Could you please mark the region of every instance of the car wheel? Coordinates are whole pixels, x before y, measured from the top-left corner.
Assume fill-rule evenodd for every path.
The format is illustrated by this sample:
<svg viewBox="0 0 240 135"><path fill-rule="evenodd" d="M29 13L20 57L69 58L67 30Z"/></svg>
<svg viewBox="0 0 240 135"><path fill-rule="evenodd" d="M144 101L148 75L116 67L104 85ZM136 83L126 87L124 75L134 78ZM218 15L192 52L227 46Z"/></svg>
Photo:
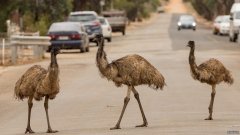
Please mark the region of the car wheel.
<svg viewBox="0 0 240 135"><path fill-rule="evenodd" d="M236 42L238 38L238 34L234 34L233 40L231 41Z"/></svg>
<svg viewBox="0 0 240 135"><path fill-rule="evenodd" d="M46 52L50 52L51 50L51 46L48 46L48 50L47 48Z"/></svg>
<svg viewBox="0 0 240 135"><path fill-rule="evenodd" d="M80 49L80 53L82 53L86 52L86 48L82 47Z"/></svg>
<svg viewBox="0 0 240 135"><path fill-rule="evenodd" d="M123 30L122 33L122 35L125 35L125 30Z"/></svg>
<svg viewBox="0 0 240 135"><path fill-rule="evenodd" d="M196 31L196 28L193 28L193 31Z"/></svg>
<svg viewBox="0 0 240 135"><path fill-rule="evenodd" d="M89 47L90 46L86 47L86 52L89 52Z"/></svg>
<svg viewBox="0 0 240 135"><path fill-rule="evenodd" d="M97 47L99 45L98 41L95 41Z"/></svg>
<svg viewBox="0 0 240 135"><path fill-rule="evenodd" d="M111 36L110 38L107 38L108 43L109 42L113 41L112 40Z"/></svg>
<svg viewBox="0 0 240 135"><path fill-rule="evenodd" d="M214 35L217 35L218 33L216 29L214 29L213 32Z"/></svg>
<svg viewBox="0 0 240 135"><path fill-rule="evenodd" d="M182 30L180 29L182 28L178 27L178 31Z"/></svg>

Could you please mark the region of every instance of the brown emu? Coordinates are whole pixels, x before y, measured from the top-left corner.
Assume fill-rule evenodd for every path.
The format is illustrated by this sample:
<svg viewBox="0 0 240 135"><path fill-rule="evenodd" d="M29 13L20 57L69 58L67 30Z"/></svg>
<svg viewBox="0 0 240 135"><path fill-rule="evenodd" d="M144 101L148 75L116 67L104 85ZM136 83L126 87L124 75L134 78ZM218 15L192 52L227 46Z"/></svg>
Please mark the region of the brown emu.
<svg viewBox="0 0 240 135"><path fill-rule="evenodd" d="M127 96L125 97L124 101L124 105L119 119L115 127L109 129L112 129L110 130L116 129L120 129L120 123L128 103L130 99L130 94L132 91L139 105L143 120L143 124L141 125L136 126L139 127L145 127L149 124L148 123L143 110L138 93L134 87L135 86L146 84L155 89L161 89L163 88L165 84L165 80L164 78L156 68L150 64L147 60L140 56L135 54L133 55L128 55L119 59L112 61L112 63L109 63L106 57L106 54L104 50L104 45L101 43L100 42L96 57L96 64L99 70L102 77L106 77L108 80L112 80L115 84L118 88L119 87L123 84L128 86ZM102 42L103 38L100 34L100 38L102 38L101 42Z"/></svg>
<svg viewBox="0 0 240 135"><path fill-rule="evenodd" d="M47 133L54 133L58 131L56 131L51 129L48 113L48 100L50 99L54 99L56 95L59 91L59 68L57 62L56 56L59 52L58 48L53 47L51 50L51 62L49 67L48 70L45 69L38 65L35 65L28 69L21 77L16 83L15 88L15 97L18 99L23 100L24 98L28 98L28 120L27 127L25 133L34 133L34 131L32 130L30 125L31 111L33 104L33 99L40 101L44 96L45 98L44 105L46 113L48 128Z"/></svg>
<svg viewBox="0 0 240 135"><path fill-rule="evenodd" d="M210 104L208 110L209 108L209 116L204 120L213 120L212 115L213 110L213 106L216 90L215 92L216 85L222 82L223 81L229 84L233 84L234 79L233 81L232 75L231 75L229 70L227 70L221 62L217 60L212 58L207 61L203 63L198 66L197 65L195 61L194 50L195 52L195 45L194 41L189 41L187 46L191 48L190 50L189 59L190 68L193 79L198 80L202 83L206 83L212 86L212 90Z"/></svg>

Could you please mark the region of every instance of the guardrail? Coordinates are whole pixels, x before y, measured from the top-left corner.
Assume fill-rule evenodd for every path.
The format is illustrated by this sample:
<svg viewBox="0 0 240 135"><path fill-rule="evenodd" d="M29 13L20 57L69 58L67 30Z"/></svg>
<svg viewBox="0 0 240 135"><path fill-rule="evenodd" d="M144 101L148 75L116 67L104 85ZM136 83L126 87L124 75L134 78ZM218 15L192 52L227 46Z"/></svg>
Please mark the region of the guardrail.
<svg viewBox="0 0 240 135"><path fill-rule="evenodd" d="M10 37L11 53L11 62L14 64L16 64L18 56L18 47L25 46L32 46L33 48L33 53L34 57L39 59L43 58L45 49L47 48L47 46L51 45L50 41L50 37L44 36L21 36L15 35Z"/></svg>

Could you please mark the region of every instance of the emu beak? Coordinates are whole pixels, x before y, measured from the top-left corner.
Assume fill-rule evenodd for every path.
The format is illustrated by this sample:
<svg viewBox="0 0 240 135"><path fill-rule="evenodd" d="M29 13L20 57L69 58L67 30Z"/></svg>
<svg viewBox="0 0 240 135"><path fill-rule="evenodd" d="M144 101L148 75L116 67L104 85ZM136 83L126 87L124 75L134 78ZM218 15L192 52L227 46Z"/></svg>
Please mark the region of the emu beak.
<svg viewBox="0 0 240 135"><path fill-rule="evenodd" d="M188 45L190 44L186 45L186 47L191 47Z"/></svg>

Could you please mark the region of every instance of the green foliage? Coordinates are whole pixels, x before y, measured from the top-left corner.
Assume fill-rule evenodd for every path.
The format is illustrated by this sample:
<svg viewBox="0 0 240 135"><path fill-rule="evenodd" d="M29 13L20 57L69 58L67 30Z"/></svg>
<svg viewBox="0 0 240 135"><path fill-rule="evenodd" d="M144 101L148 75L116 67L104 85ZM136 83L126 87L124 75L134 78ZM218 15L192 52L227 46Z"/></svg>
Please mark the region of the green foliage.
<svg viewBox="0 0 240 135"><path fill-rule="evenodd" d="M23 19L23 30L29 32L40 31L41 35L47 34L46 33L51 23L58 21L64 21L65 17L69 14L70 11L72 11L72 0L30 0L32 1L26 0L7 0L5 1L0 1L0 6L1 10L0 15L0 31L6 31L6 27L5 23L6 21L9 17L12 11L17 10L20 15Z"/></svg>
<svg viewBox="0 0 240 135"><path fill-rule="evenodd" d="M206 18L206 19L211 20L215 18L215 16L220 15L229 14L230 10L231 7L234 2L234 0L188 0L191 1L193 6L199 14Z"/></svg>
<svg viewBox="0 0 240 135"><path fill-rule="evenodd" d="M114 8L117 9L121 10L125 10L127 13L128 18L133 21L136 19L141 20L142 18L146 18L150 17L150 13L156 11L157 8L160 4L159 0L114 0Z"/></svg>

